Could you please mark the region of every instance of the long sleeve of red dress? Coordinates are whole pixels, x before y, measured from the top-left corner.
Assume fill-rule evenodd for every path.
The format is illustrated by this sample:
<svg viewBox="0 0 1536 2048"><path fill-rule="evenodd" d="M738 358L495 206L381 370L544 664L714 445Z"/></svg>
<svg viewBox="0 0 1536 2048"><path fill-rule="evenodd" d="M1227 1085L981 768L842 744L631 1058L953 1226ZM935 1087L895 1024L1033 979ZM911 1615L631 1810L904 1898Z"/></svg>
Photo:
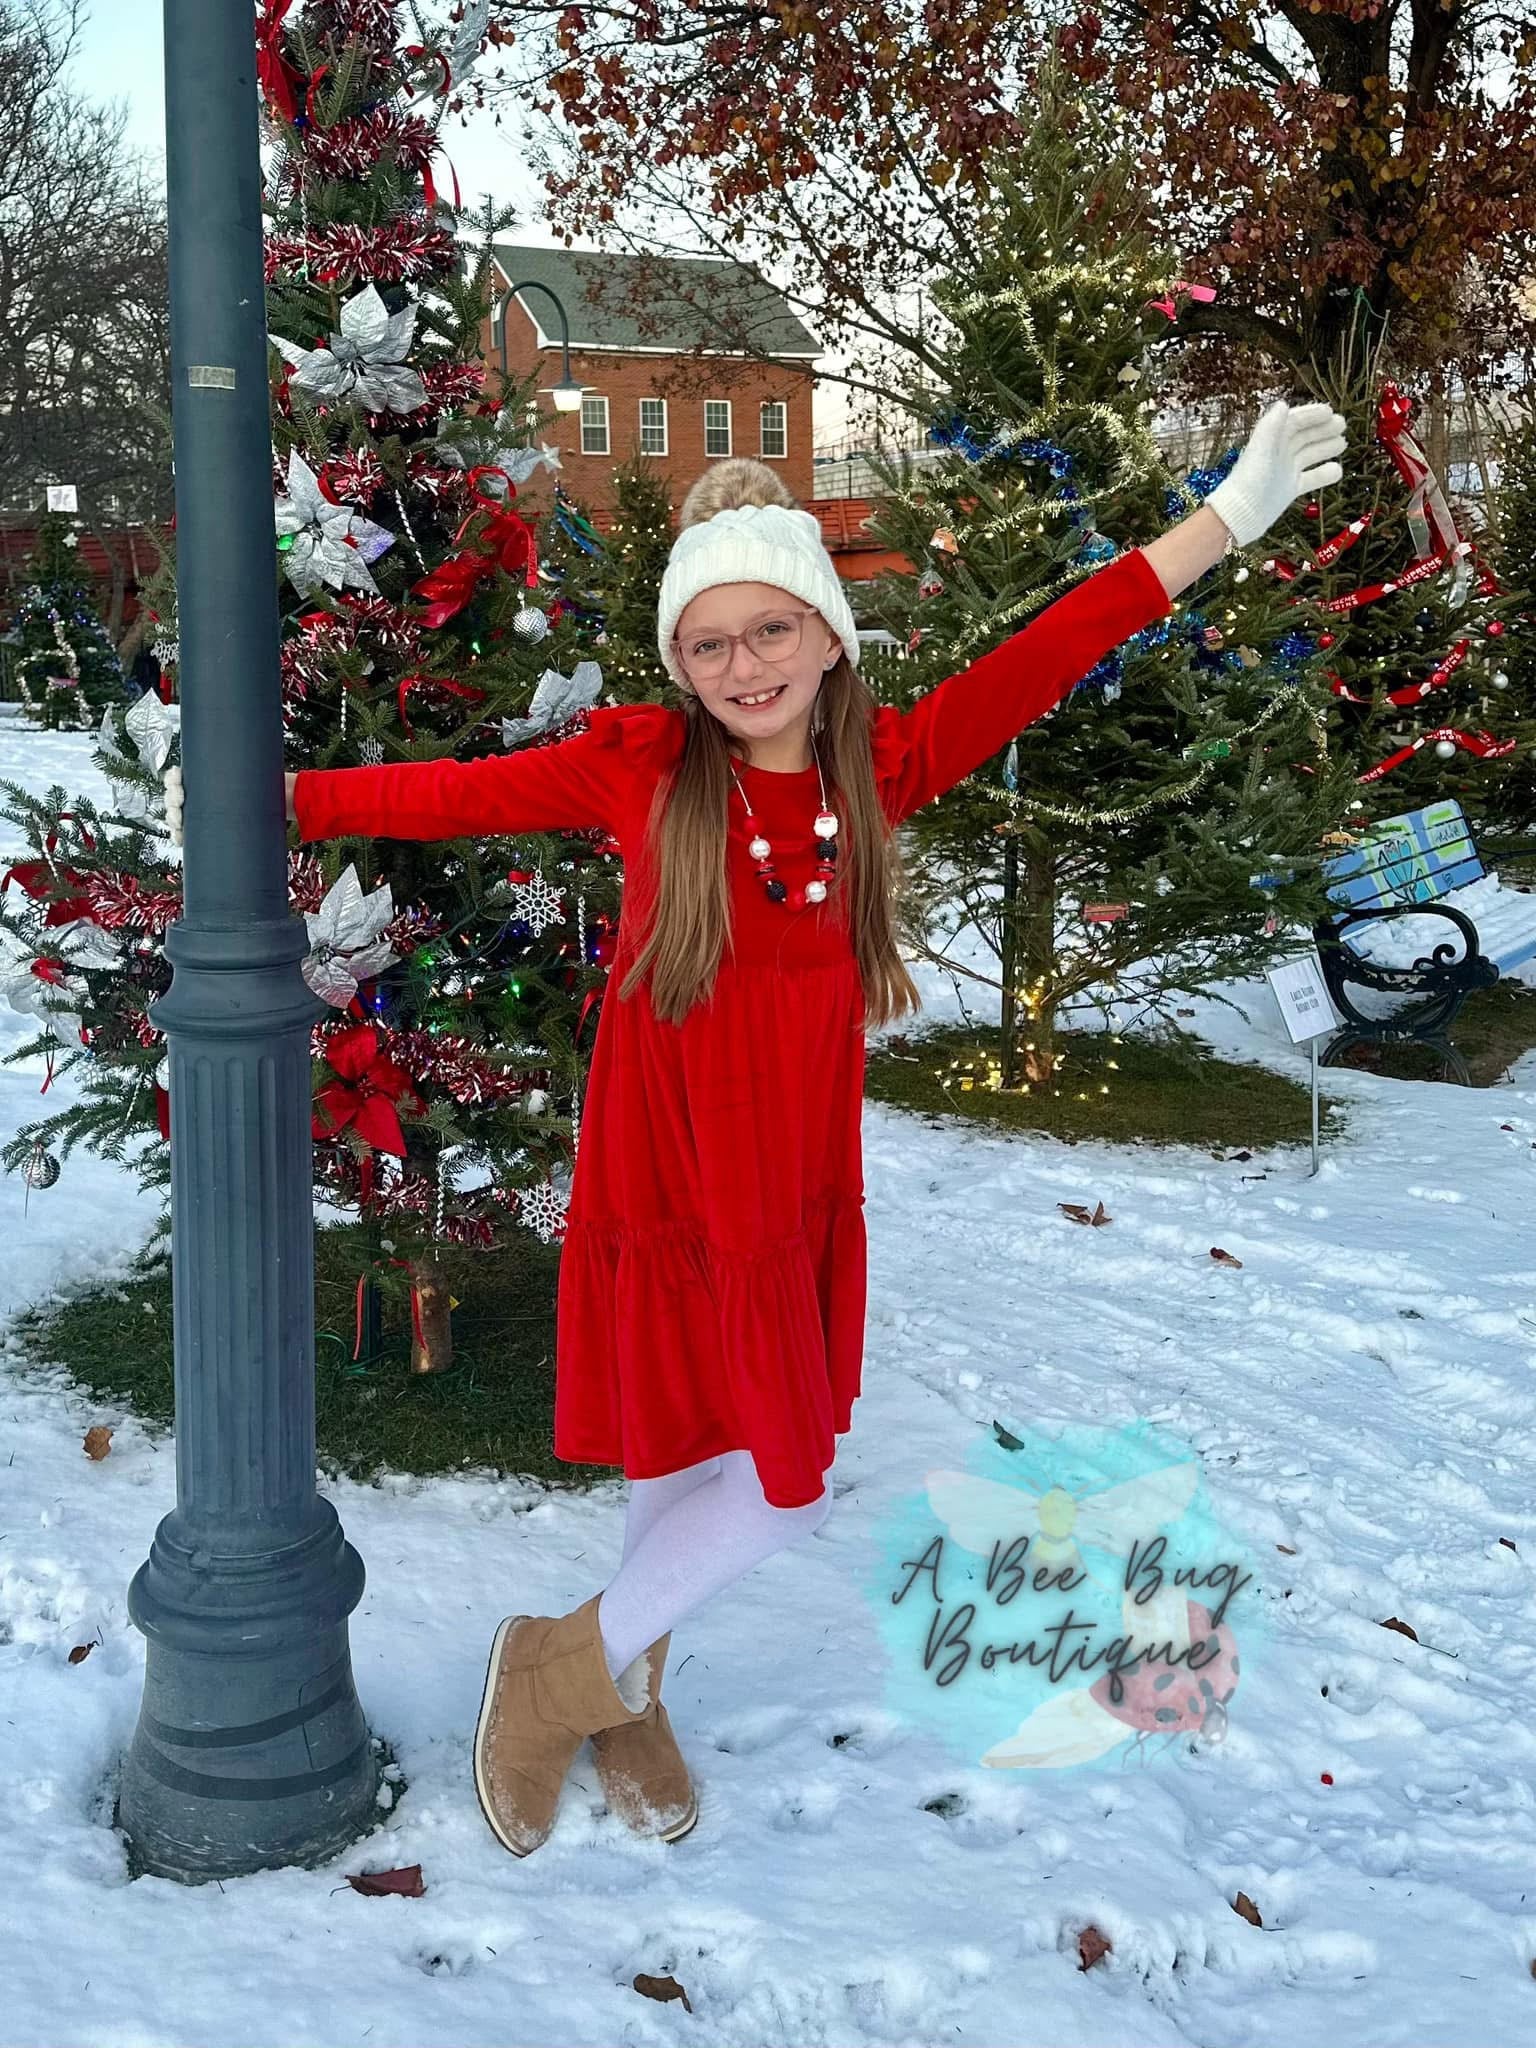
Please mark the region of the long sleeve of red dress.
<svg viewBox="0 0 1536 2048"><path fill-rule="evenodd" d="M640 705L590 709L587 729L568 740L465 762L449 758L366 767L299 771L293 801L301 841L362 835L418 840L466 838L612 825L625 760L621 737L626 726L651 728L668 715L660 706Z"/></svg>
<svg viewBox="0 0 1536 2048"><path fill-rule="evenodd" d="M465 762L451 759L299 772L293 802L302 841L358 835L427 840L616 826L636 792L634 785L680 738L682 713L653 703L590 709L587 728L568 740ZM1016 634L924 695L907 712L881 706L871 733L887 813L897 821L957 783L1053 706L1110 651L1171 610L1171 599L1139 547L1087 575Z"/></svg>
<svg viewBox="0 0 1536 2048"><path fill-rule="evenodd" d="M1172 601L1143 550L1135 547L1086 576L1011 637L924 695L906 712L883 706L874 721L876 757L885 764L885 804L893 820L904 818L986 762L1028 725L1045 714L1108 653L1171 611Z"/></svg>

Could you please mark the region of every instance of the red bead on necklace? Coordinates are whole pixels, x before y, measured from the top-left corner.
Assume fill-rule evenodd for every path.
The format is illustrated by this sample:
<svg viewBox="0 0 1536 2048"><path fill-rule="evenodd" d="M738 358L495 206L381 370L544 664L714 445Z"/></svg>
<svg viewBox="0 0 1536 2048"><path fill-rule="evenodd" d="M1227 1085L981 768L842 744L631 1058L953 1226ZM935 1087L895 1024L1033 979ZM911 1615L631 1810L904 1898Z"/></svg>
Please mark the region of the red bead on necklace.
<svg viewBox="0 0 1536 2048"><path fill-rule="evenodd" d="M839 819L829 809L819 756L812 742L820 792L820 807L811 827L817 852L816 877L802 887L791 889L775 875L771 843L763 833L733 764L728 764L744 805L750 838L748 850L769 899L792 909L823 901L835 872Z"/></svg>

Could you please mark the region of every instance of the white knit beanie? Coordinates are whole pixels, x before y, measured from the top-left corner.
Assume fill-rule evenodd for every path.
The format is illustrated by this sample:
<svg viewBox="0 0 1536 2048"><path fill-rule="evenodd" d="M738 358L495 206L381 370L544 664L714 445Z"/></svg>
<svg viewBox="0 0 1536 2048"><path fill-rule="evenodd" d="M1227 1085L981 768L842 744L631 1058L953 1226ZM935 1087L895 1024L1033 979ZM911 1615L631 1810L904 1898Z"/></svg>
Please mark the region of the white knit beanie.
<svg viewBox="0 0 1536 2048"><path fill-rule="evenodd" d="M678 686L691 689L671 647L677 621L691 600L711 587L734 582L760 582L780 588L815 606L839 638L850 664L857 668L860 648L854 616L813 514L777 504L731 507L683 530L675 539L661 586L657 622L659 655Z"/></svg>

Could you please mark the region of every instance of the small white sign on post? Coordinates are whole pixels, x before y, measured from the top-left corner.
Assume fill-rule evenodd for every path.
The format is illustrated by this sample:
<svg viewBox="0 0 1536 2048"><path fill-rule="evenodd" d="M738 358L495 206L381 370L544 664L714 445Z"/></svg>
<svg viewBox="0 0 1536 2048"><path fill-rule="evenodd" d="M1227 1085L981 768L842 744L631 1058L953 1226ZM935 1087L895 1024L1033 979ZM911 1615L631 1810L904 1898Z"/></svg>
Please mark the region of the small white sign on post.
<svg viewBox="0 0 1536 2048"><path fill-rule="evenodd" d="M1337 1017L1322 972L1316 948L1266 969L1266 974L1293 1043L1308 1043L1311 1074L1311 1109L1312 1177L1319 1171L1319 1106L1317 1038L1338 1026Z"/></svg>
<svg viewBox="0 0 1536 2048"><path fill-rule="evenodd" d="M78 511L78 497L76 485L47 485L47 508L49 512L74 513Z"/></svg>

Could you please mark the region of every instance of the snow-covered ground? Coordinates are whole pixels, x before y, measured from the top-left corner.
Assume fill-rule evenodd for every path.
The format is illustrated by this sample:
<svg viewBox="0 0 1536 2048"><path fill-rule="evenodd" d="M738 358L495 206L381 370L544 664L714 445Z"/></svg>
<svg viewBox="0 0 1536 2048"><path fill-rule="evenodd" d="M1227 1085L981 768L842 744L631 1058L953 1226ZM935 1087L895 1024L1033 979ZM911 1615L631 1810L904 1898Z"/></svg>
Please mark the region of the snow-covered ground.
<svg viewBox="0 0 1536 2048"><path fill-rule="evenodd" d="M0 1698L6 1767L1 2038L8 2048L476 2044L978 2044L978 2048L1507 2044L1536 2039L1536 1238L1536 1059L1497 1090L1326 1075L1351 1124L1312 1179L1305 1147L1251 1158L1006 1138L866 1106L870 1294L864 1392L833 1472L838 1504L821 1530L697 1611L674 1635L665 1697L700 1790L701 1822L676 1845L642 1842L607 1815L583 1751L550 1841L524 1862L505 1855L477 1811L468 1755L492 1630L508 1611L565 1612L606 1582L621 1555L623 1482L582 1495L478 1477L327 1489L370 1575L349 1630L362 1704L408 1774L408 1797L332 1866L197 1887L128 1877L110 1809L139 1706L144 1643L125 1615L125 1590L173 1496L173 1456L124 1413L71 1393L66 1376L0 1361ZM1213 1504L1264 1565L1253 1599L1270 1649L1234 1699L1225 1740L1178 1746L1143 1770L1114 1755L1090 1770L990 1770L964 1764L886 1705L876 1616L861 1577L888 1510L935 1466L960 1466L996 1417L1039 1430L1148 1420L1198 1453ZM7 1306L112 1273L143 1234L149 1213L122 1174L78 1153L46 1193L0 1179ZM1266 991L1244 989L1248 1020L1202 1002L1192 1026L1232 1053L1305 1077ZM79 787L88 740L4 733L0 774ZM361 1897L345 1874L421 1863L424 1897ZM7 1129L36 1112L41 1073L0 1068ZM676 1976L693 2010L636 1993L638 1972ZM1114 1945L1094 1969L1078 1968L1078 1934L1092 1924ZM1056 1205L1104 1201L1111 1225L1079 1228ZM945 978L924 971L934 1021L953 1012ZM86 1428L116 1427L107 1459L82 1456ZM0 1042L27 1027L0 1013Z"/></svg>

